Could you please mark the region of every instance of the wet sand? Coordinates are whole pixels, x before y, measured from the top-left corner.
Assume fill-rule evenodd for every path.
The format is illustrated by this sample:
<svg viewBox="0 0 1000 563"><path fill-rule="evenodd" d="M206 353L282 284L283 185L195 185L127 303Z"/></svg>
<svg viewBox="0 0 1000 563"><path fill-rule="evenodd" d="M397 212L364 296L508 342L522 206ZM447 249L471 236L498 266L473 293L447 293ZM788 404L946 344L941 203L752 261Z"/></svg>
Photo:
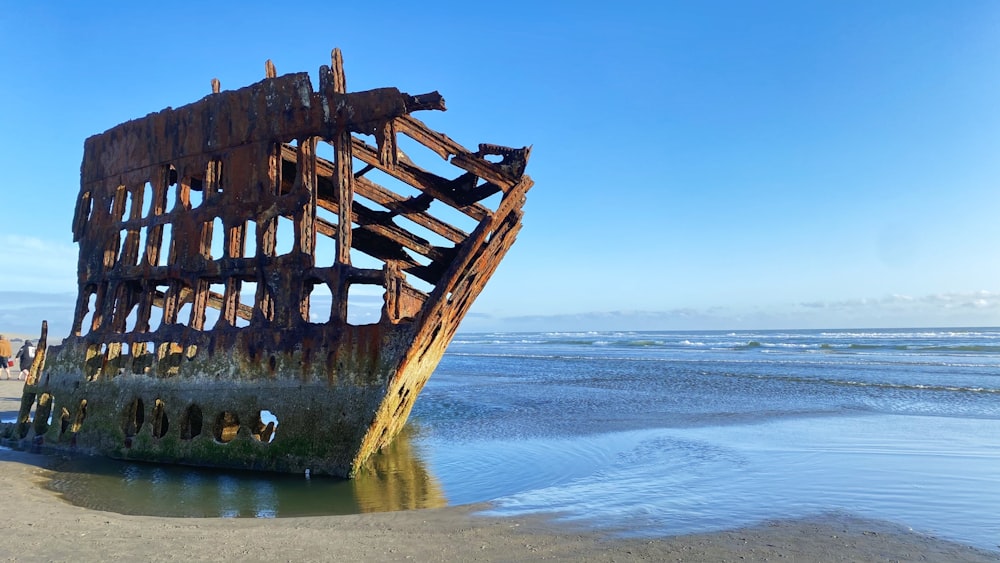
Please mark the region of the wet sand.
<svg viewBox="0 0 1000 563"><path fill-rule="evenodd" d="M190 561L244 560L253 561L508 561L541 560L606 561L791 561L799 562L867 561L1000 561L1000 551L984 551L908 531L896 525L834 514L807 519L769 522L753 527L714 533L625 540L588 530L575 529L541 518L497 518L477 516L483 505L355 515L272 519L172 518L124 515L87 509L69 504L43 486L47 472L43 456L4 449L0 451L0 496L7 526L0 538L0 558L11 561L105 561L109 560ZM0 420L10 420L16 416L22 383L0 380Z"/></svg>

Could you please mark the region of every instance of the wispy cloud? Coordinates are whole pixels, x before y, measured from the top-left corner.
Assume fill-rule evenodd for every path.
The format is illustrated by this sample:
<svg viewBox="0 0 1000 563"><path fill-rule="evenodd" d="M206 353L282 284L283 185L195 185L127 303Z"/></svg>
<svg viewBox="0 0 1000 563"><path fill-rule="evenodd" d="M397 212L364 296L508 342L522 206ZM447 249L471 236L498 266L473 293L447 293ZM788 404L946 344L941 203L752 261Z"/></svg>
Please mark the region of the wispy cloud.
<svg viewBox="0 0 1000 563"><path fill-rule="evenodd" d="M913 296L894 294L878 298L868 298L844 300L803 302L798 305L805 309L814 309L832 311L846 311L897 310L901 309L930 311L934 310L947 311L959 309L995 309L1000 310L1000 292L981 290L980 291L931 294L922 296Z"/></svg>

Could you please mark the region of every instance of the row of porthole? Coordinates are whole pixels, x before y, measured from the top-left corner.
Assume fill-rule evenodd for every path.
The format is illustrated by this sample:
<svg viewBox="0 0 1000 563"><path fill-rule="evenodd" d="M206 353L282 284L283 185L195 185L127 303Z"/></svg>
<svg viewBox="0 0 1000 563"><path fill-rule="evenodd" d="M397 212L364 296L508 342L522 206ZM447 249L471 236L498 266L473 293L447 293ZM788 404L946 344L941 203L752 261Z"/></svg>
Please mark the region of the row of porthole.
<svg viewBox="0 0 1000 563"><path fill-rule="evenodd" d="M144 404L141 398L136 398L126 408L122 422L122 429L126 437L126 446L130 448L133 437L141 430L145 422L145 413ZM240 428L239 417L231 411L223 411L217 416L212 428L214 437L219 443L227 443L235 438ZM262 410L257 413L255 424L251 429L251 436L259 442L270 443L275 439L278 419L269 410ZM201 409L197 404L191 404L184 412L181 419L180 439L191 440L202 433L203 425L203 417ZM38 435L44 434L52 422L53 414L52 410L53 398L49 393L42 393L37 400L34 420L29 421L35 428ZM66 407L61 407L60 420L60 439L68 432L73 435L79 431L87 415L87 399L82 399L79 405L76 414L73 418ZM170 428L164 401L156 399L151 413L152 435L156 438L163 438ZM20 438L27 436L29 425L22 427Z"/></svg>
<svg viewBox="0 0 1000 563"><path fill-rule="evenodd" d="M54 399L50 393L42 393L36 400L33 418L29 413L29 417L25 424L19 425L19 438L24 439L33 425L37 441L47 432L53 421L54 413L52 408ZM75 416L71 418L70 412L65 406L61 407L61 412L59 416L60 426L60 440L67 432L75 436L87 415L87 400L80 400Z"/></svg>
<svg viewBox="0 0 1000 563"><path fill-rule="evenodd" d="M130 447L133 437L139 433L146 421L144 401L140 398L135 398L124 410L122 420L122 430L126 438L126 447ZM228 443L236 437L241 425L238 415L231 411L222 411L216 416L212 426L213 438L220 443ZM269 410L259 410L250 429L251 436L258 442L269 443L275 439L278 419ZM200 435L203 429L204 419L201 408L195 404L191 404L185 409L180 422L180 439L190 440ZM170 427L165 404L162 400L156 398L151 413L151 432L154 438L161 438L166 435Z"/></svg>

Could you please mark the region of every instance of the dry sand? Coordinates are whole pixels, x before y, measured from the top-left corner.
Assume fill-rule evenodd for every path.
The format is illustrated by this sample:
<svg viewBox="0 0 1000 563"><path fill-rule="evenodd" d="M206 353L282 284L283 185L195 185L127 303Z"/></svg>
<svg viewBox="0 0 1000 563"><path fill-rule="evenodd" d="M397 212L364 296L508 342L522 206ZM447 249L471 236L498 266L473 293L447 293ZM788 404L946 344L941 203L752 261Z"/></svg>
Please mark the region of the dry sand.
<svg viewBox="0 0 1000 563"><path fill-rule="evenodd" d="M1000 551L985 551L917 534L887 523L869 521L838 514L809 519L770 522L748 528L715 533L625 540L590 531L573 529L539 518L497 518L477 516L482 505L342 516L270 519L172 518L122 515L73 506L43 487L47 473L42 456L0 448L0 501L7 525L0 536L0 560L19 561L170 561L515 561L552 560L593 561L785 561L794 562L875 561L1000 562ZM15 417L22 384L14 381L0 381L0 417L6 421Z"/></svg>

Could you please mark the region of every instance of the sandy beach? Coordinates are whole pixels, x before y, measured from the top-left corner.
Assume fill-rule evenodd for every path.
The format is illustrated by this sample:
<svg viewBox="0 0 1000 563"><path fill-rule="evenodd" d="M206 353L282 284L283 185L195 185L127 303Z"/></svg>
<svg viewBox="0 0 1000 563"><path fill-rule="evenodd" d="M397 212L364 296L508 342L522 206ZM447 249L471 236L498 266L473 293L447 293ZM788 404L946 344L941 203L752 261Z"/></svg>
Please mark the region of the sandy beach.
<svg viewBox="0 0 1000 563"><path fill-rule="evenodd" d="M246 560L251 561L512 561L535 560L609 561L932 561L1000 561L1000 551L990 552L917 534L892 524L855 518L846 514L830 514L802 520L774 521L747 528L714 533L650 538L620 538L588 530L575 529L541 518L498 518L478 516L483 505L341 516L272 519L172 518L125 515L73 506L45 487L46 457L2 448L0 452L0 494L7 517L7 531L0 538L0 558L11 561L177 560L182 561ZM0 419L9 420L15 417L22 383L0 380Z"/></svg>

